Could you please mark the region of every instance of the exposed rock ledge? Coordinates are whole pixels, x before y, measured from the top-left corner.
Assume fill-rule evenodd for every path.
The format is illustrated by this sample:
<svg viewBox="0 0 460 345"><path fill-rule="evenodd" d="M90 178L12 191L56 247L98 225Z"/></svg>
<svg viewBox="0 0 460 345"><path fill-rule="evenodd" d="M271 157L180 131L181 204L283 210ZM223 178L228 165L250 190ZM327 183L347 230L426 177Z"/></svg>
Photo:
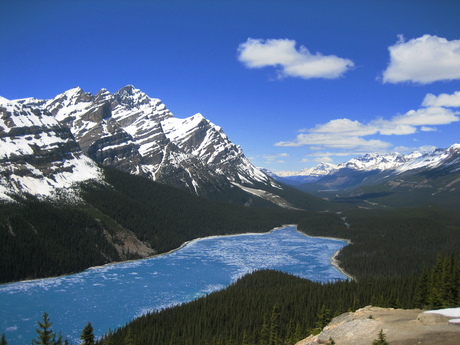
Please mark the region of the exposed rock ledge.
<svg viewBox="0 0 460 345"><path fill-rule="evenodd" d="M438 315L435 310L428 313L418 309L410 310L386 308L368 306L353 312L343 314L333 319L323 330L319 335L309 337L297 343L296 345L308 345L327 344L331 338L338 345L370 345L377 338L381 329L386 336L386 340L392 345L405 345L426 344L449 345L460 344L460 325L453 322L449 322L449 319L455 319L454 315L443 315L441 311Z"/></svg>

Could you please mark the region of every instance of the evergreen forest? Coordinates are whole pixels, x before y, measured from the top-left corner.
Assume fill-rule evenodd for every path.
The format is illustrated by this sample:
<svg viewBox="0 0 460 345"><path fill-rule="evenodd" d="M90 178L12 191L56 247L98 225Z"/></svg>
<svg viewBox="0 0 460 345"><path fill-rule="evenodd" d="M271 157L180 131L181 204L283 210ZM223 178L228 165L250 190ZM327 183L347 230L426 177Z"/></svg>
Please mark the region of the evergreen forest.
<svg viewBox="0 0 460 345"><path fill-rule="evenodd" d="M129 231L159 253L167 252L192 239L205 236L267 231L282 224L298 224L298 229L309 235L347 239L350 243L337 256L341 267L354 279L324 283L314 282L284 273L270 270L259 271L243 277L227 288L186 304L147 314L116 330L111 330L100 339L94 339L90 325L82 332L82 342L104 344L150 344L267 345L292 344L311 334L318 333L334 316L369 305L408 308L438 308L460 306L460 215L448 209L434 206L411 208L360 209L332 204L322 212L318 211L313 198L310 210L290 210L271 207L247 207L203 199L174 188L158 184L142 177L129 175L112 169L105 169L107 184L84 184L81 195L84 201L77 204L47 202L31 197L19 199L17 203L0 204L0 282L52 276L80 271L92 266L136 257L136 253L123 257L108 238L118 232ZM65 337L56 333L50 344L68 343ZM40 337L40 325L36 343L44 344ZM41 325L49 325L49 319L44 319ZM9 339L2 338L2 345Z"/></svg>

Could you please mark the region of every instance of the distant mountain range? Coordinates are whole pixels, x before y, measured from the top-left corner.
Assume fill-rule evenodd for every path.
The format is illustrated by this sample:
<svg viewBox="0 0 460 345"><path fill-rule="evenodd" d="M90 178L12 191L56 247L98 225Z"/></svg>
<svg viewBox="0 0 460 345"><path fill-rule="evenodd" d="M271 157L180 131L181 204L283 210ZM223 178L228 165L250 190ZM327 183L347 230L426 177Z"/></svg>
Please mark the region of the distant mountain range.
<svg viewBox="0 0 460 345"><path fill-rule="evenodd" d="M127 86L112 94L103 88L95 96L76 87L48 100L30 98L11 100L0 97L0 269L3 281L40 277L72 272L103 263L148 256L170 250L189 240L204 236L252 231L265 231L281 224L296 223L306 217L319 224L343 223L333 211L345 211L356 206L370 208L433 205L445 206L460 212L460 144L426 153L377 155L369 154L338 165L323 164L294 176L278 176L253 166L240 148L230 141L222 129L198 114L185 119L177 119L159 99L152 98L132 86Z"/></svg>
<svg viewBox="0 0 460 345"><path fill-rule="evenodd" d="M146 177L154 181L183 189L200 196L250 206L280 206L285 208L320 209L326 207L320 198L338 201L377 203L384 202L384 206L400 204L401 197L397 203L395 197L416 189L418 197L416 204L447 200L458 194L460 167L460 144L456 144L447 149L438 149L432 152L416 152L406 155L396 153L384 154L367 154L338 165L323 163L313 168L294 173L286 172L277 175L267 170L254 167L240 148L230 141L222 129L199 114L183 119L176 118L159 99L150 97L129 84L113 94L102 88L95 96L76 87L48 100L30 98L10 100L0 97L0 199L12 201L18 195L33 195L45 198L78 198L80 183L93 180L105 183L100 166L110 166L125 172ZM420 195L421 190L429 194Z"/></svg>
<svg viewBox="0 0 460 345"><path fill-rule="evenodd" d="M367 205L381 203L387 206L411 206L430 203L451 204L457 207L460 194L460 144L455 144L446 149L439 149L429 152L416 152L406 155L397 153L381 154L374 153L354 158L338 165L323 163L314 168L304 170L300 172L285 172L278 175L265 170L268 175L281 182L291 184L300 190L305 191L330 200L354 202L360 200L367 203Z"/></svg>
<svg viewBox="0 0 460 345"><path fill-rule="evenodd" d="M129 173L144 176L158 182L187 190L200 196L249 205L265 205L272 204L294 208L303 207L302 202L295 204L285 198L289 196L284 187L252 165L240 148L231 142L222 129L198 114L185 119L177 119L159 99L152 98L129 84L113 94L102 88L96 95L84 92L79 86L48 100L30 98L10 100L0 97L0 198L10 200L16 195L24 193L53 198L78 194L78 183L89 180L104 180L98 165L110 166Z"/></svg>

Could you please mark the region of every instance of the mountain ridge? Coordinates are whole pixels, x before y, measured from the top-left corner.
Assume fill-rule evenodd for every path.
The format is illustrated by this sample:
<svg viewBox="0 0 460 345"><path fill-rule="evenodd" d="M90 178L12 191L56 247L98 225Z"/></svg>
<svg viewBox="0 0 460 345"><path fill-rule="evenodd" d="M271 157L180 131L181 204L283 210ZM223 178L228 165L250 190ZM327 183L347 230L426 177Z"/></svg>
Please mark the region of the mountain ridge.
<svg viewBox="0 0 460 345"><path fill-rule="evenodd" d="M354 158L338 165L331 170L319 169L323 174L277 176L274 174L270 175L277 180L289 184L298 189L332 201L351 203L361 207L387 207L422 206L428 204L435 204L447 206L451 208L458 208L458 203L454 202L460 195L460 144L456 143L445 149L436 149L430 152L416 152L406 155L396 153L384 154L368 154ZM315 171L314 167L308 171Z"/></svg>
<svg viewBox="0 0 460 345"><path fill-rule="evenodd" d="M332 164L323 162L312 168L306 168L299 171L282 171L274 173L270 172L274 176L286 178L297 177L312 177L320 178L326 175L334 174L338 170L346 168L365 171L377 170L386 171L395 170L400 173L410 170L427 167L434 167L442 163L442 160L447 156L449 152L460 150L460 143L455 143L446 149L440 148L430 151L415 151L405 155L397 152L392 152L387 154L371 153L356 157L339 164Z"/></svg>
<svg viewBox="0 0 460 345"><path fill-rule="evenodd" d="M253 193L249 193L239 186L257 189L283 189L280 185L251 164L239 146L233 144L220 127L215 125L199 113L184 119L177 119L160 99L150 97L132 85L127 85L113 94L103 88L95 95L84 91L79 87L72 88L48 100L42 100L31 97L15 100L0 99L2 115L10 123L2 122L0 132L16 132L18 127L24 128L40 120L51 121L49 125L67 133L69 142L74 146L74 151L81 149L78 156L87 157L96 164L111 166L126 172L147 177L155 181L184 189L201 196L225 199L225 194L234 194L233 200L245 204L251 204L254 198L264 197L264 192L257 196ZM8 181L2 180L2 194L4 199L10 198L7 194L21 193L21 189L12 190L8 185ZM15 125L11 119L24 118L26 122L21 125ZM27 193L40 194L39 190L28 188ZM28 137L30 147L35 145L34 138ZM17 156L21 155L21 149L17 148ZM54 156L56 165L60 157ZM41 130L46 130L45 125L40 125ZM8 165L8 160L5 156L4 163ZM238 193L228 191L238 189ZM98 176L94 171L90 175ZM25 179L31 176L19 176Z"/></svg>

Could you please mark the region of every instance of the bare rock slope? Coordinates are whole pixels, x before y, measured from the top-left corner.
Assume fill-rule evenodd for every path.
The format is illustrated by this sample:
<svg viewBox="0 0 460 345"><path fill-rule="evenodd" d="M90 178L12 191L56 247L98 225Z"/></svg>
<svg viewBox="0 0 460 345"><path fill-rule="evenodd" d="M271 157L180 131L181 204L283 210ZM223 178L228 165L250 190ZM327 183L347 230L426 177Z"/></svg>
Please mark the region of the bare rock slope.
<svg viewBox="0 0 460 345"><path fill-rule="evenodd" d="M368 306L354 312L346 313L334 318L323 330L319 335L309 337L297 343L296 345L308 345L327 344L331 342L331 338L336 345L370 345L377 338L381 329L384 333L389 344L394 345L436 344L449 345L460 344L460 325L448 321L451 317L431 312L425 313L419 309L407 310L401 309L383 308Z"/></svg>

